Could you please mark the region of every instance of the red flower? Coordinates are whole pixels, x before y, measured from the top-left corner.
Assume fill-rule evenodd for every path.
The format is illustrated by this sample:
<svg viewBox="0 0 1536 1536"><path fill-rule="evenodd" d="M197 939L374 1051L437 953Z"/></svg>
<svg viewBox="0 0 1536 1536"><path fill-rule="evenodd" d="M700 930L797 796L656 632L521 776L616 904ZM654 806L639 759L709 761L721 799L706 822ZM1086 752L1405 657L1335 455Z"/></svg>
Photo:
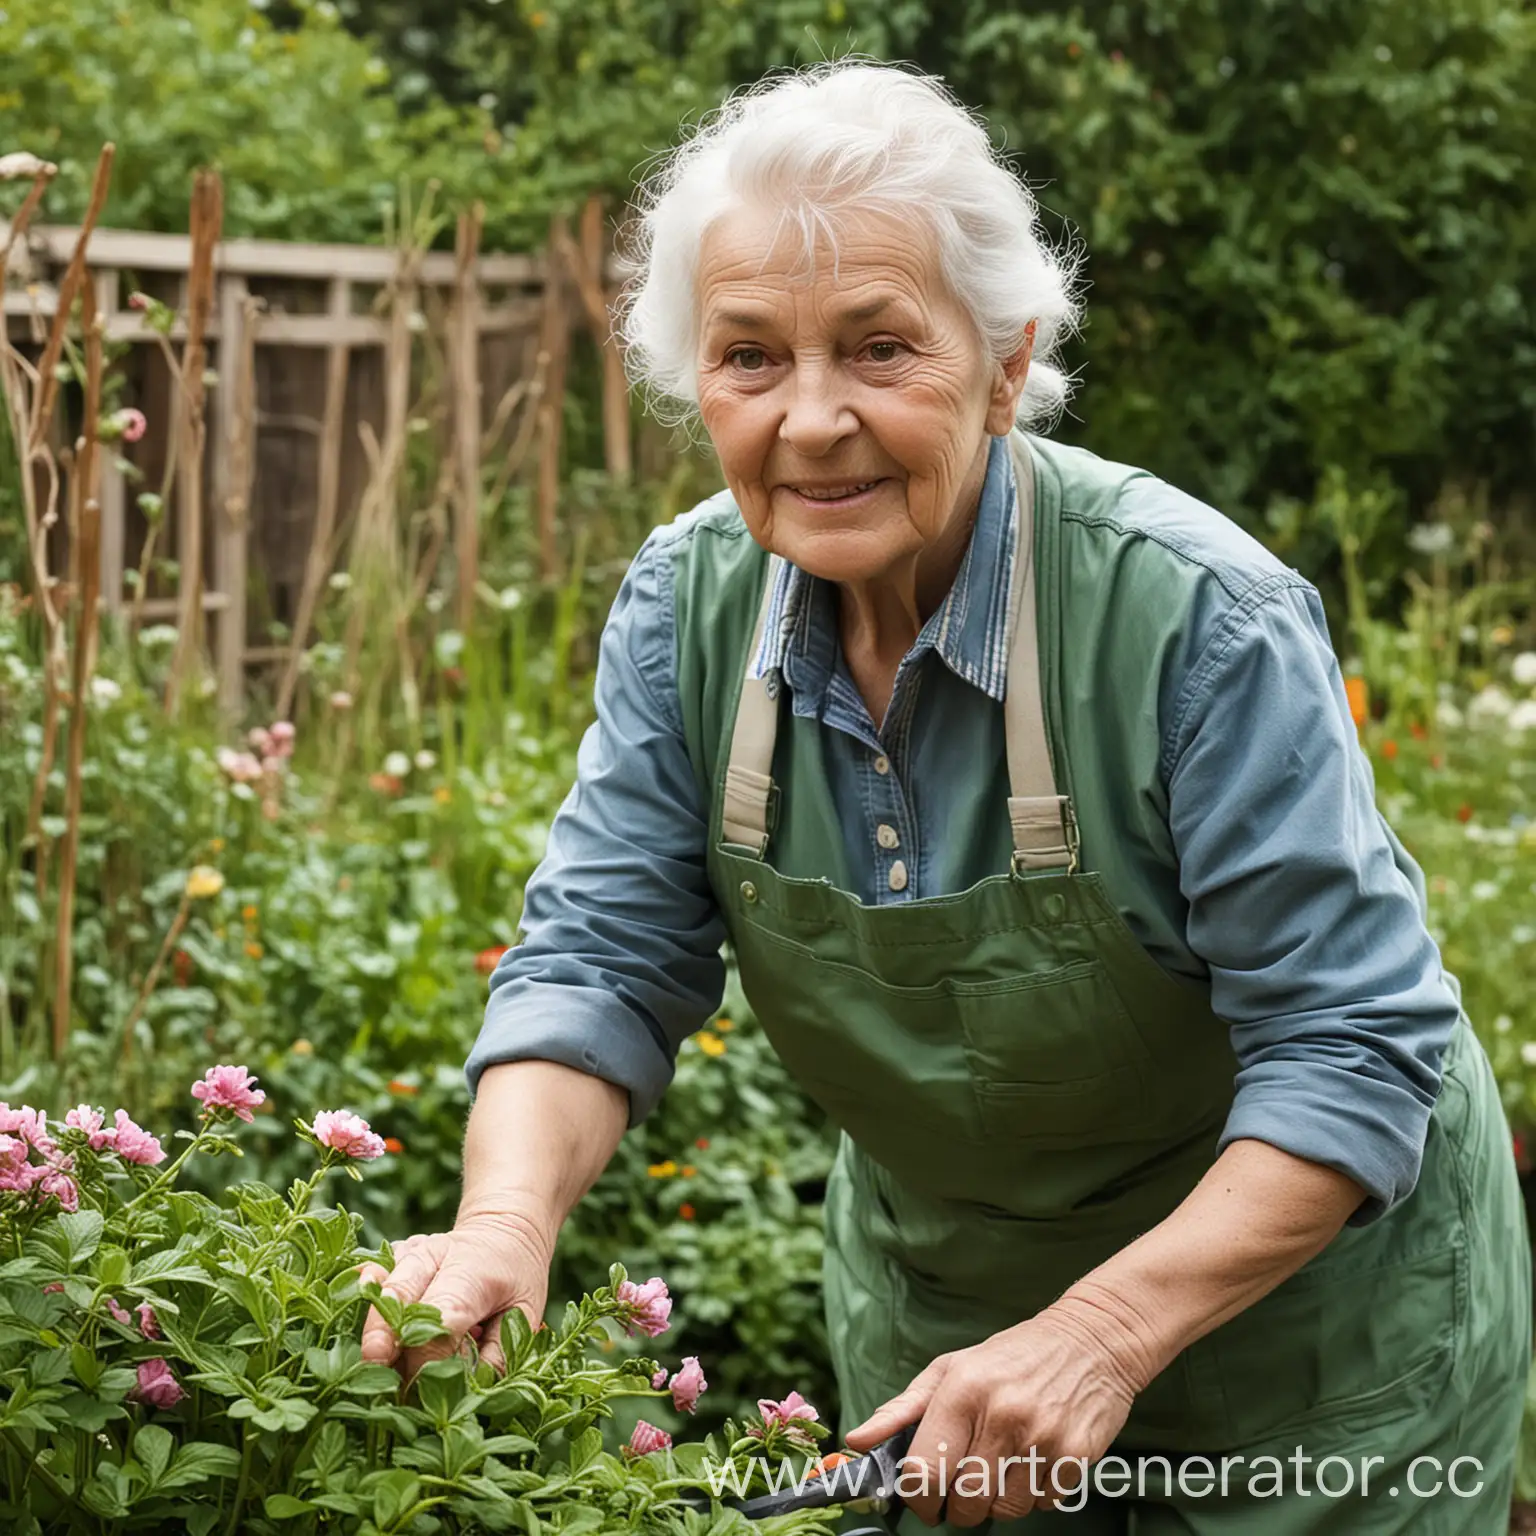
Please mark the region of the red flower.
<svg viewBox="0 0 1536 1536"><path fill-rule="evenodd" d="M695 1207L690 1203L685 1202L679 1208L679 1217L687 1222L695 1219L696 1213Z"/></svg>
<svg viewBox="0 0 1536 1536"><path fill-rule="evenodd" d="M185 988L189 986L194 972L194 963L189 953L179 948L174 951L172 964L174 979L177 986Z"/></svg>
<svg viewBox="0 0 1536 1536"><path fill-rule="evenodd" d="M698 1150L708 1150L710 1143L709 1138L701 1136L695 1140L695 1145Z"/></svg>
<svg viewBox="0 0 1536 1536"><path fill-rule="evenodd" d="M1423 740L1427 738L1428 733L1426 727L1421 723L1416 721L1410 723L1409 729L1412 736L1415 740Z"/></svg>
<svg viewBox="0 0 1536 1536"><path fill-rule="evenodd" d="M504 945L490 947L479 952L475 961L475 969L482 975L490 975L495 969L499 961L511 946Z"/></svg>
<svg viewBox="0 0 1536 1536"><path fill-rule="evenodd" d="M1473 806L1468 803L1463 803L1458 809L1456 813L1458 820L1464 823L1469 822L1473 817L1475 813Z"/></svg>
<svg viewBox="0 0 1536 1536"><path fill-rule="evenodd" d="M398 1138L390 1137L385 1137L383 1144L386 1152L392 1154L401 1154L404 1150L403 1144Z"/></svg>
<svg viewBox="0 0 1536 1536"><path fill-rule="evenodd" d="M390 1093L397 1096L412 1097L416 1096L420 1091L418 1087L399 1079L391 1079L387 1086Z"/></svg>
<svg viewBox="0 0 1536 1536"><path fill-rule="evenodd" d="M403 792L403 781L395 775L382 772L377 772L369 776L369 786L378 793L396 797Z"/></svg>
<svg viewBox="0 0 1536 1536"><path fill-rule="evenodd" d="M1382 757L1388 761L1397 759L1399 749L1395 740L1389 738L1382 742Z"/></svg>
<svg viewBox="0 0 1536 1536"><path fill-rule="evenodd" d="M1522 1173L1530 1171L1531 1164L1528 1155L1525 1138L1520 1132L1514 1132L1512 1139L1512 1144L1514 1157L1518 1170Z"/></svg>

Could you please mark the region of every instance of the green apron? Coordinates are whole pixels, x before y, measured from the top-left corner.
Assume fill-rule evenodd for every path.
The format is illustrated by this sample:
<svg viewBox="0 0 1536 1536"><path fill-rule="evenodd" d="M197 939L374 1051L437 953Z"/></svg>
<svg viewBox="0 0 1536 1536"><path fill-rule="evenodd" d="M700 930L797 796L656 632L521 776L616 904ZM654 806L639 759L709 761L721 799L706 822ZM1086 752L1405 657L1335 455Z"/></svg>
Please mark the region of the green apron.
<svg viewBox="0 0 1536 1536"><path fill-rule="evenodd" d="M1041 687L1034 576L1034 471L1027 437L1013 434L1019 504L1014 623L1005 705L1012 847L997 849L997 873L956 895L872 908L830 882L782 876L768 857L780 839L841 841L835 808L816 768L814 729L780 734L773 685L745 675L757 643L736 616L708 660L742 681L717 742L689 744L697 761L717 763L710 869L747 996L788 1070L843 1132L826 1199L825 1301L846 1426L859 1422L939 1354L970 1346L1040 1311L1083 1275L1171 1213L1210 1166L1233 1098L1234 1056L1205 987L1169 976L1138 943L1094 871L1082 868L1064 744L1048 739ZM1259 1302L1184 1351L1139 1397L1115 1451L1228 1455L1375 1456L1367 1495L1335 1499L1250 1485L1237 1462L1225 1498L1172 1486L1154 1469L1139 1497L1028 1517L1039 1536L1070 1520L1078 1533L1504 1532L1529 1348L1529 1250L1503 1115L1487 1059L1463 1017L1452 1040L1415 1193L1374 1223L1346 1228L1321 1255ZM1415 1499L1404 1485L1409 1462L1426 1455L1479 1457L1482 1494ZM1422 1465L1413 1486L1427 1491L1435 1479Z"/></svg>

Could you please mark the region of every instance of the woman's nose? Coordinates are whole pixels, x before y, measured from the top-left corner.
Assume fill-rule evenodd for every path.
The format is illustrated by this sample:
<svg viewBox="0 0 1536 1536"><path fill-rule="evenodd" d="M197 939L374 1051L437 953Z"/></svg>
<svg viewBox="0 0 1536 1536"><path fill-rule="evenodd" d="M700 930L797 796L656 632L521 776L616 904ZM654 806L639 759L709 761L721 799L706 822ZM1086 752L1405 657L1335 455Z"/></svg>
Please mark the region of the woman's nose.
<svg viewBox="0 0 1536 1536"><path fill-rule="evenodd" d="M825 368L795 368L789 387L789 399L779 431L780 438L790 447L809 458L823 457L840 442L858 430L858 421L834 372Z"/></svg>

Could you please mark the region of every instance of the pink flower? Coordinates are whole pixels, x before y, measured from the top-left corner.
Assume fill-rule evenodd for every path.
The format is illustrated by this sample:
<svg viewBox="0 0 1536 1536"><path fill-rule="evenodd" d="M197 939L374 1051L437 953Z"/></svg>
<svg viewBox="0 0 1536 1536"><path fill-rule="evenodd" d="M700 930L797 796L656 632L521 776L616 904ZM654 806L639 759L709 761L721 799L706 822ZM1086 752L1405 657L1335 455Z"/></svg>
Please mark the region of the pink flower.
<svg viewBox="0 0 1536 1536"><path fill-rule="evenodd" d="M220 747L215 754L217 765L228 778L237 783L250 783L258 781L263 775L262 763L251 752L237 751L228 747Z"/></svg>
<svg viewBox="0 0 1536 1536"><path fill-rule="evenodd" d="M133 310L142 311L147 310L152 302L150 296L141 291L136 291L129 296L128 307Z"/></svg>
<svg viewBox="0 0 1536 1536"><path fill-rule="evenodd" d="M291 755L296 737L295 725L286 720L279 720L270 725L269 732L273 755L280 758Z"/></svg>
<svg viewBox="0 0 1536 1536"><path fill-rule="evenodd" d="M147 419L141 411L133 408L126 408L119 413L123 440L130 443L138 441L143 438L147 429Z"/></svg>
<svg viewBox="0 0 1536 1536"><path fill-rule="evenodd" d="M273 741L269 731L261 727L255 727L247 735L248 744L257 756L264 757L271 754L273 746Z"/></svg>
<svg viewBox="0 0 1536 1536"><path fill-rule="evenodd" d="M140 1330L143 1337L149 1340L159 1340L162 1336L155 1313L151 1304L146 1301L140 1303L135 1309L138 1316Z"/></svg>
<svg viewBox="0 0 1536 1536"><path fill-rule="evenodd" d="M167 1361L159 1356L140 1363L137 1369L137 1385L132 1394L148 1406L164 1409L171 1408L186 1395Z"/></svg>
<svg viewBox="0 0 1536 1536"><path fill-rule="evenodd" d="M142 1129L130 1119L125 1110L119 1108L115 1113L115 1130L111 1132L113 1146L119 1157L130 1163L151 1166L161 1163L166 1155L158 1138Z"/></svg>
<svg viewBox="0 0 1536 1536"><path fill-rule="evenodd" d="M636 1425L629 1442L623 1449L626 1454L632 1456L642 1456L657 1450L670 1448L673 1443L671 1435L641 1419Z"/></svg>
<svg viewBox="0 0 1536 1536"><path fill-rule="evenodd" d="M665 1281L656 1276L640 1285L625 1279L618 1288L617 1299L625 1308L621 1316L627 1334L632 1334L637 1328L648 1336L655 1337L668 1330L672 1303Z"/></svg>
<svg viewBox="0 0 1536 1536"><path fill-rule="evenodd" d="M79 1191L75 1182L64 1170L68 1161L37 1171L42 1175L34 1180L44 1194L57 1200L61 1208L67 1213L75 1213L79 1207Z"/></svg>
<svg viewBox="0 0 1536 1536"><path fill-rule="evenodd" d="M65 1286L63 1282L53 1282L46 1285L42 1288L42 1294L60 1293L65 1291Z"/></svg>
<svg viewBox="0 0 1536 1536"><path fill-rule="evenodd" d="M668 1377L668 1372L665 1367L661 1367L655 1372L651 1378L651 1387L655 1390L660 1390L666 1386Z"/></svg>
<svg viewBox="0 0 1536 1536"><path fill-rule="evenodd" d="M265 1102L265 1091L253 1087L255 1080L245 1066L219 1065L207 1070L203 1080L191 1086L192 1095L202 1101L208 1111L228 1109L247 1124L253 1121L251 1110Z"/></svg>
<svg viewBox="0 0 1536 1536"><path fill-rule="evenodd" d="M88 1133L88 1145L91 1151L98 1152L112 1144L116 1133L110 1129L103 1129L104 1113L86 1104L80 1104L66 1113L64 1121L65 1126Z"/></svg>
<svg viewBox="0 0 1536 1536"><path fill-rule="evenodd" d="M115 1297L108 1296L105 1301L109 1313L116 1322L125 1327L130 1326L132 1322L132 1316L126 1309L122 1307Z"/></svg>
<svg viewBox="0 0 1536 1536"><path fill-rule="evenodd" d="M386 1149L383 1138L372 1132L366 1120L347 1110L321 1111L315 1116L313 1128L316 1139L323 1146L357 1160L371 1160L383 1155Z"/></svg>
<svg viewBox="0 0 1536 1536"><path fill-rule="evenodd" d="M12 1110L8 1104L0 1103L0 1134L19 1135L34 1148L45 1155L52 1155L56 1150L56 1144L48 1133L46 1113L25 1105L19 1110Z"/></svg>
<svg viewBox="0 0 1536 1536"><path fill-rule="evenodd" d="M0 1134L0 1189L11 1191L24 1191L31 1187L31 1170L28 1160L30 1148L26 1141L8 1134Z"/></svg>
<svg viewBox="0 0 1536 1536"><path fill-rule="evenodd" d="M684 1357L682 1368L672 1376L670 1385L674 1407L678 1412L693 1413L701 1396L708 1385L697 1357Z"/></svg>
<svg viewBox="0 0 1536 1536"><path fill-rule="evenodd" d="M766 1425L770 1427L775 1424L788 1425L797 1420L817 1421L819 1417L817 1410L805 1400L798 1391L792 1391L786 1398L779 1402L769 1399L759 1399L757 1405Z"/></svg>

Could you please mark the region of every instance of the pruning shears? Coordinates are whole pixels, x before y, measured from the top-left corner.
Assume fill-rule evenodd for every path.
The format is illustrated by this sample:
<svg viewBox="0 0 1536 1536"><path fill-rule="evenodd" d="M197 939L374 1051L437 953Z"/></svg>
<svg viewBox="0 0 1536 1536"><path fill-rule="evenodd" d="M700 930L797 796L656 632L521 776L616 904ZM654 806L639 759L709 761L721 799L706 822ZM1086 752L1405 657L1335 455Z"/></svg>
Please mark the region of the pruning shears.
<svg viewBox="0 0 1536 1536"><path fill-rule="evenodd" d="M848 1456L833 1466L802 1476L798 1485L777 1492L744 1499L721 1499L721 1506L755 1520L840 1505L889 1517L899 1516L905 1505L896 1489L902 1460L908 1453L919 1426L915 1423L906 1426L862 1455Z"/></svg>

